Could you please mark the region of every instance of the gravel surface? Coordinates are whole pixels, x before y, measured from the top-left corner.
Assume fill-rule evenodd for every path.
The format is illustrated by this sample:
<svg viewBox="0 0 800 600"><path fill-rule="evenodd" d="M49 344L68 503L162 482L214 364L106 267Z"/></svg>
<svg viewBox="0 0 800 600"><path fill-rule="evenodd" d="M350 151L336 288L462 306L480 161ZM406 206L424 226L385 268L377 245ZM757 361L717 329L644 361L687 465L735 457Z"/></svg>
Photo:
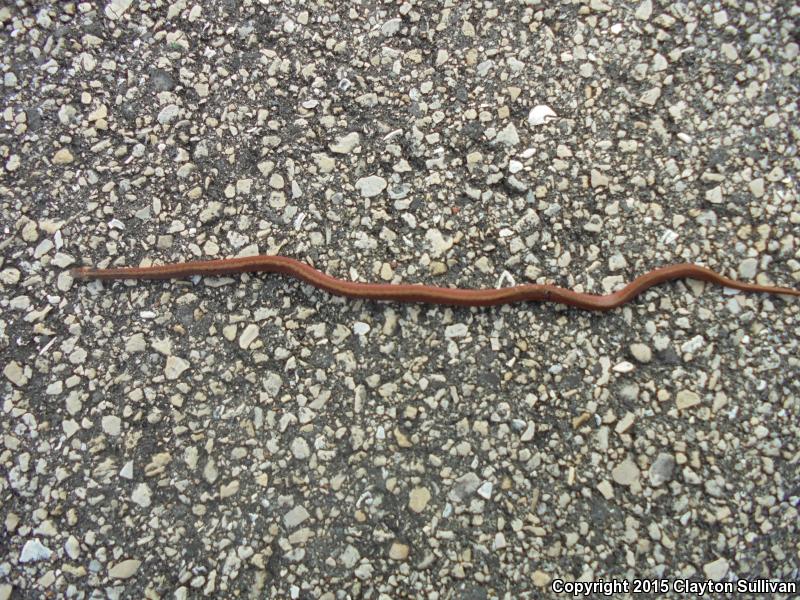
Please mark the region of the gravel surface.
<svg viewBox="0 0 800 600"><path fill-rule="evenodd" d="M13 598L466 598L557 597L556 581L800 579L800 302L688 282L660 285L624 308L598 315L537 303L482 310L346 301L277 275L150 283L74 283L67 268L78 265L128 265L281 252L348 280L491 287L535 280L604 294L657 265L693 261L740 279L800 287L798 5L790 0L675 1L353 2L222 0L47 2L15 1L0 6L0 228L0 599Z"/></svg>

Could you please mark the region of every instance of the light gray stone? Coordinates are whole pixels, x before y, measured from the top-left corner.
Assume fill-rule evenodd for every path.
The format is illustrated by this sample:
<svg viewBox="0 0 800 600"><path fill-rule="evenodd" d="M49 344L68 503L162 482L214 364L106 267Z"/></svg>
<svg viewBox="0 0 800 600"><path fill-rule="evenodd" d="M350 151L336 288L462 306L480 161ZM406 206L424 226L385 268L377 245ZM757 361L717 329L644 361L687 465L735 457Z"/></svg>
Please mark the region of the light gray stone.
<svg viewBox="0 0 800 600"><path fill-rule="evenodd" d="M729 564L727 560L721 557L704 565L703 567L703 571L708 579L715 581L721 581L727 574L729 570Z"/></svg>
<svg viewBox="0 0 800 600"><path fill-rule="evenodd" d="M360 191L362 197L368 198L375 197L385 190L387 186L387 182L383 177L372 175L358 180L355 185L356 190Z"/></svg>
<svg viewBox="0 0 800 600"><path fill-rule="evenodd" d="M506 127L501 130L495 138L495 142L503 144L507 146L514 146L520 143L519 135L515 126L512 122L509 122Z"/></svg>
<svg viewBox="0 0 800 600"><path fill-rule="evenodd" d="M651 362L652 358L652 352L650 348L646 344L640 343L635 343L630 345L630 352L634 359L641 363L647 363Z"/></svg>
<svg viewBox="0 0 800 600"><path fill-rule="evenodd" d="M638 467L629 457L624 460L612 470L612 478L617 485L630 486L639 480L640 476L640 471Z"/></svg>
<svg viewBox="0 0 800 600"><path fill-rule="evenodd" d="M127 559L115 564L108 572L109 578L114 579L127 579L133 576L138 570L141 564L141 561L133 559Z"/></svg>
<svg viewBox="0 0 800 600"><path fill-rule="evenodd" d="M149 487L146 483L141 483L136 486L131 494L131 500L142 508L146 508L150 506L152 493Z"/></svg>
<svg viewBox="0 0 800 600"><path fill-rule="evenodd" d="M671 454L661 451L651 465L648 472L649 480L652 487L657 487L671 480L673 475L675 464L675 459Z"/></svg>
<svg viewBox="0 0 800 600"><path fill-rule="evenodd" d="M650 17L652 13L652 0L644 0L637 9L634 15L637 19L647 21Z"/></svg>
<svg viewBox="0 0 800 600"><path fill-rule="evenodd" d="M49 559L52 555L52 551L41 543L37 537L26 541L22 549L19 559L20 563L36 562Z"/></svg>
<svg viewBox="0 0 800 600"><path fill-rule="evenodd" d="M284 515L284 525L289 529L293 529L308 519L310 515L306 509L301 505L297 505Z"/></svg>
<svg viewBox="0 0 800 600"><path fill-rule="evenodd" d="M133 2L133 0L111 0L113 1L106 5L104 12L107 18L113 21L115 21L122 17L129 8Z"/></svg>
<svg viewBox="0 0 800 600"><path fill-rule="evenodd" d="M417 487L412 489L409 495L409 501L408 505L411 510L416 513L420 513L424 511L431 498L430 491L425 487Z"/></svg>
<svg viewBox="0 0 800 600"><path fill-rule="evenodd" d="M338 154L349 154L360 142L360 135L356 132L352 132L341 137L334 143L329 146L331 151Z"/></svg>
<svg viewBox="0 0 800 600"><path fill-rule="evenodd" d="M121 429L121 420L119 416L113 415L107 415L103 416L101 422L103 431L109 435L114 436L120 435Z"/></svg>
<svg viewBox="0 0 800 600"><path fill-rule="evenodd" d="M307 442L304 438L300 437L296 437L292 442L291 449L293 456L297 459L301 460L305 460L309 458L310 454L310 450L309 446Z"/></svg>
<svg viewBox="0 0 800 600"><path fill-rule="evenodd" d="M169 380L174 380L179 378L183 372L187 370L190 366L188 362L182 358L177 356L172 355L167 358L165 368L165 377Z"/></svg>
<svg viewBox="0 0 800 600"><path fill-rule="evenodd" d="M180 108L175 104L168 104L158 113L157 119L160 124L167 124L173 120L178 116L180 112Z"/></svg>
<svg viewBox="0 0 800 600"><path fill-rule="evenodd" d="M478 489L481 483L480 479L474 472L469 472L456 479L454 484L448 495L449 499L454 502L463 502L475 493Z"/></svg>
<svg viewBox="0 0 800 600"><path fill-rule="evenodd" d="M758 259L750 257L752 258L747 258L741 261L738 268L738 273L740 278L745 279L752 279L756 276L758 267Z"/></svg>

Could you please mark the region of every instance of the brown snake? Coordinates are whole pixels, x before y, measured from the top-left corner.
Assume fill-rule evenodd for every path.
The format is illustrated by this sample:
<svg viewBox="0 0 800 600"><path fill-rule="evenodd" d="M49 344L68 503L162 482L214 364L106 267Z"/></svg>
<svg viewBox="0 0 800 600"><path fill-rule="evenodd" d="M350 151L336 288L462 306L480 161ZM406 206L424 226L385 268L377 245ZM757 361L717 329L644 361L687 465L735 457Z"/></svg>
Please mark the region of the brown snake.
<svg viewBox="0 0 800 600"><path fill-rule="evenodd" d="M527 301L554 302L586 310L603 311L613 309L631 301L649 288L664 282L687 278L696 279L739 290L800 297L800 290L742 282L728 278L710 269L689 263L679 264L658 268L639 276L619 291L604 296L578 292L553 285L529 284L497 289L473 289L451 288L414 284L386 284L350 282L327 275L303 262L279 255L258 256L187 262L145 267L128 267L99 269L88 267L72 269L72 276L77 279L98 279L102 280L125 279L175 279L198 275L220 276L248 272L262 272L279 273L296 278L332 294L360 299L462 306L488 306Z"/></svg>

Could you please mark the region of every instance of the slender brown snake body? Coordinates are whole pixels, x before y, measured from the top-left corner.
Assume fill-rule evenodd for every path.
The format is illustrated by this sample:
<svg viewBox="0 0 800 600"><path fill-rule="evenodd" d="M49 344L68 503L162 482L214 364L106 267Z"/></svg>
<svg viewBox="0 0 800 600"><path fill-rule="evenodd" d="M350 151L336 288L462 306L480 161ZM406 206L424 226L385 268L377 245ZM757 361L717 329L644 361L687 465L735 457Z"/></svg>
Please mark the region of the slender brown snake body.
<svg viewBox="0 0 800 600"><path fill-rule="evenodd" d="M220 276L248 272L262 272L279 273L296 278L332 294L359 299L462 306L488 306L527 301L553 302L588 310L603 311L613 309L631 301L649 288L664 282L687 278L696 279L739 290L800 297L800 290L742 282L728 278L710 269L689 263L678 264L655 269L640 276L619 291L604 296L578 292L553 285L529 284L497 289L473 289L451 288L414 284L386 284L350 282L327 275L303 262L279 255L262 255L258 256L187 262L146 267L128 267L101 269L86 267L72 269L72 276L78 279L98 279L102 280L125 279L175 279L198 275Z"/></svg>

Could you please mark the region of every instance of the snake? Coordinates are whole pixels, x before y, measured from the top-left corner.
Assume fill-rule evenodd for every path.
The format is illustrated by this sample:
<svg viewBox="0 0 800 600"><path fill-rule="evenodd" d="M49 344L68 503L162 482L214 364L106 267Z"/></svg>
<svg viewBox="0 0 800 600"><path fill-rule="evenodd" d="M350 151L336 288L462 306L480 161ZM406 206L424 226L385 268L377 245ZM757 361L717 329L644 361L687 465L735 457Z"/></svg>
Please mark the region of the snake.
<svg viewBox="0 0 800 600"><path fill-rule="evenodd" d="M104 268L80 267L70 270L73 278L81 280L154 280L179 279L195 276L223 276L249 272L277 273L295 278L334 295L364 300L474 307L492 306L524 302L545 302L561 304L589 311L609 311L630 302L647 290L661 283L684 279L694 279L742 291L800 297L800 289L763 285L731 279L709 268L690 263L683 263L656 268L636 278L618 291L604 295L584 293L550 284L524 284L510 287L484 289L443 287L419 284L367 283L349 281L330 276L304 262L282 255L257 255L244 257L192 261L141 267L122 267Z"/></svg>

